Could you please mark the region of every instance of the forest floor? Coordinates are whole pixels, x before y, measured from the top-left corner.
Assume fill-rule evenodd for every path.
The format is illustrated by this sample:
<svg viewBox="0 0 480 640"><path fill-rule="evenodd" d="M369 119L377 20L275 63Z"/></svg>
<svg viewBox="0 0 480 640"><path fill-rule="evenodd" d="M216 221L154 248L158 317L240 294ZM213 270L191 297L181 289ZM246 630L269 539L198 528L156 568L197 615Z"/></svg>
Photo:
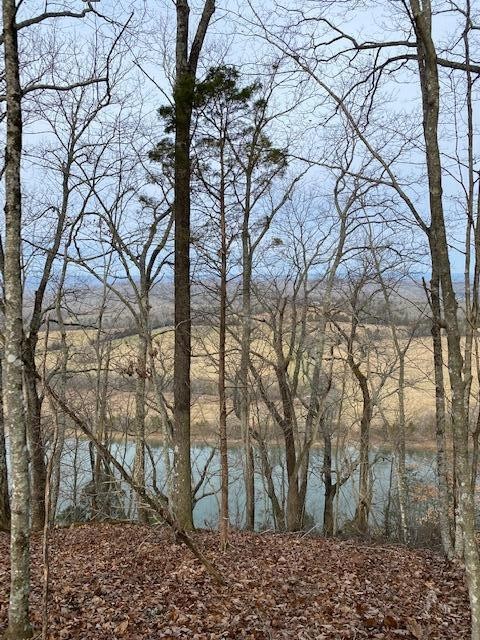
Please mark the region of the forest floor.
<svg viewBox="0 0 480 640"><path fill-rule="evenodd" d="M341 541L295 535L232 533L230 546L225 554L218 552L218 534L203 532L194 534L195 539L229 582L227 587L218 587L185 547L175 544L166 529L143 526L95 524L55 530L51 533L50 550L51 580L49 604L49 640L150 640L179 638L194 640L246 639L257 640L307 640L368 638L389 639L463 639L468 637L469 614L466 591L461 568L447 563L433 552L354 541ZM42 569L41 535L32 538L33 569L32 586L32 620L39 629L41 624ZM0 533L0 635L5 628L8 604L8 536Z"/></svg>

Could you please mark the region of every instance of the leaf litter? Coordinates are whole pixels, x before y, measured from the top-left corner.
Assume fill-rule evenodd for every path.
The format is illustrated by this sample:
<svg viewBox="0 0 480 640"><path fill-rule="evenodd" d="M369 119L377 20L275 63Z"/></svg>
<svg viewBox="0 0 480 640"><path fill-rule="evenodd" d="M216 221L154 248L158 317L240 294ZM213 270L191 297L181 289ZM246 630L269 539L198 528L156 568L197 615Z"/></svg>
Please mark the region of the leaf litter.
<svg viewBox="0 0 480 640"><path fill-rule="evenodd" d="M395 640L465 639L469 638L469 612L466 588L461 567L447 562L434 552L391 545L381 545L287 534L258 534L232 532L227 553L218 552L218 535L212 532L196 532L193 537L230 583L227 587L217 586L184 546L178 545L164 528L125 524L89 524L50 532L49 640L173 640L178 638L196 640L306 640L375 638ZM41 627L42 571L41 536L32 536L32 623ZM8 535L0 534L0 553L3 559L0 571L0 633L6 629L9 590Z"/></svg>

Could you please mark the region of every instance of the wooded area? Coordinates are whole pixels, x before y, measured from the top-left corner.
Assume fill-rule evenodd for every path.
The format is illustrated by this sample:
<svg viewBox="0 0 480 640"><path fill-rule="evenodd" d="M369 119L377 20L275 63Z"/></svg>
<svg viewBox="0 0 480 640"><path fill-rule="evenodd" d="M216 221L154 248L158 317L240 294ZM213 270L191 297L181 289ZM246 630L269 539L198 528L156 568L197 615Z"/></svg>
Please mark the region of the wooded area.
<svg viewBox="0 0 480 640"><path fill-rule="evenodd" d="M480 4L475 0L366 0L254 1L177 0L2 0L0 123L4 154L0 169L4 216L0 236L0 552L5 562L0 577L0 632L9 640L68 638L468 638L480 640L480 583L478 478L480 426L480 185L478 114L480 62Z"/></svg>

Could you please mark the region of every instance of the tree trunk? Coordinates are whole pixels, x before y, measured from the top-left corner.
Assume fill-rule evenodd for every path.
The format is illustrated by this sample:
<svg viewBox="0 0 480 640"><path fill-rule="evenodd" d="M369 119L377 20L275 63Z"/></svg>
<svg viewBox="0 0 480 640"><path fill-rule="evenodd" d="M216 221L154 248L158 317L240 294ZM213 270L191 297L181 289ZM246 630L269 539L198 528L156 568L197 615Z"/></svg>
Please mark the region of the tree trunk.
<svg viewBox="0 0 480 640"><path fill-rule="evenodd" d="M45 499L46 477L46 468L41 420L42 402L38 392L37 383L37 371L35 361L36 346L27 341L24 352L24 360L25 366L24 371L27 406L27 432L31 457L32 507L32 530L43 530L45 519Z"/></svg>
<svg viewBox="0 0 480 640"><path fill-rule="evenodd" d="M443 306L447 339L449 376L452 394L451 403L453 436L455 445L458 510L458 517L463 533L465 565L471 612L471 634L473 640L480 640L480 564L475 535L475 509L468 450L469 440L469 429L465 406L465 382L463 378L463 363L460 331L458 323L458 306L453 286L443 208L442 185L442 170L438 136L440 93L436 52L432 37L432 14L430 2L426 0L420 8L419 0L410 0L417 40L418 63L423 104L423 124L430 197L431 224L429 234L432 268L438 270L443 297Z"/></svg>
<svg viewBox="0 0 480 640"><path fill-rule="evenodd" d="M55 520L60 492L61 474L61 463L65 440L66 422L66 418L65 413L58 406L55 410L55 414L57 433L57 445L53 455L52 463L51 500L50 512L49 517L51 521ZM59 326L61 350L59 373L58 393L63 402L66 402L67 373L69 353L66 331L63 316L61 304L63 289L65 278L67 264L66 260L63 266L61 285L57 293L56 300L56 318Z"/></svg>
<svg viewBox="0 0 480 640"><path fill-rule="evenodd" d="M254 436L258 444L258 448L264 477L266 482L266 490L271 504L275 528L279 531L285 531L286 526L285 521L285 515L277 495L273 477L273 470L268 457L268 449L263 438L261 437L259 433L254 433Z"/></svg>
<svg viewBox="0 0 480 640"><path fill-rule="evenodd" d="M134 481L137 486L145 487L145 431L146 413L145 408L146 396L146 384L147 356L148 342L145 333L147 327L139 327L137 351L136 372L137 376L135 398L135 448L134 471L133 477ZM148 513L144 505L139 501L137 495L137 506L138 518L140 522L145 523L148 521Z"/></svg>
<svg viewBox="0 0 480 640"><path fill-rule="evenodd" d="M323 527L323 536L330 537L334 535L334 513L333 508L335 495L337 490L337 484L332 482L332 437L327 425L322 422L322 429L324 445L323 474L324 490L324 504Z"/></svg>
<svg viewBox="0 0 480 640"><path fill-rule="evenodd" d="M190 443L190 405L191 401L190 378L191 342L190 250L191 178L191 161L190 156L191 140L190 135L197 66L207 29L215 9L214 0L206 0L200 21L189 52L189 6L187 0L176 0L177 25L176 36L176 73L174 91L175 125L174 190L175 235L174 240L174 300L175 332L174 360L174 451L173 506L175 516L180 527L186 530L193 530Z"/></svg>
<svg viewBox="0 0 480 640"><path fill-rule="evenodd" d="M7 460L5 436L4 423L3 400L3 361L0 357L0 531L10 531L10 503L8 483L8 477Z"/></svg>
<svg viewBox="0 0 480 640"><path fill-rule="evenodd" d="M186 530L193 530L191 483L190 435L190 404L191 400L190 383L191 339L190 275L190 129L194 79L188 71L178 67L174 96L176 117L175 154L175 267L174 283L175 295L174 398L174 466L173 501L175 516L180 526ZM188 38L188 28L185 34L179 29L182 37Z"/></svg>
<svg viewBox="0 0 480 640"><path fill-rule="evenodd" d="M361 383L363 398L363 407L360 428L360 462L359 491L358 502L355 517L355 527L362 533L367 533L371 498L370 476L369 447L370 425L372 414L372 408L366 378Z"/></svg>
<svg viewBox="0 0 480 640"><path fill-rule="evenodd" d="M284 435L285 439L286 461L288 484L286 508L286 527L288 531L297 531L302 529L303 524L304 506L301 502L298 479L298 469L296 451L294 436L292 427L288 425Z"/></svg>
<svg viewBox="0 0 480 640"><path fill-rule="evenodd" d="M193 529L190 448L190 372L191 346L190 289L190 129L192 93L194 80L189 73L182 70L177 75L175 90L175 121L176 125L175 140L175 329L175 350L173 392L174 396L174 468L173 503L176 517L181 527L188 531Z"/></svg>
<svg viewBox="0 0 480 640"><path fill-rule="evenodd" d="M369 452L370 450L370 427L373 410L372 403L369 390L367 377L362 373L358 365L354 360L351 352L354 332L352 335L348 350L349 351L348 358L349 365L359 384L362 394L362 414L360 426L360 444L359 467L359 489L358 502L354 519L356 529L363 534L367 533L371 499L370 472Z"/></svg>
<svg viewBox="0 0 480 640"><path fill-rule="evenodd" d="M396 452L395 458L396 464L397 486L399 502L400 520L403 542L408 545L410 538L410 532L408 520L407 509L408 495L407 497L406 464L405 429L406 429L405 404L405 353L399 348L397 352L399 359L398 405L399 411L395 448ZM395 344L399 345L397 339ZM394 333L397 330L393 329Z"/></svg>
<svg viewBox="0 0 480 640"><path fill-rule="evenodd" d="M11 578L7 637L12 640L23 640L33 635L29 619L30 569L29 530L29 476L25 418L23 406L23 375L22 356L23 322L21 265L21 227L22 221L21 182L22 126L21 95L17 35L15 20L16 10L16 0L2 0L3 18L7 119L5 162L5 235L6 239L4 275L5 303L5 358L4 399L5 425L10 437L12 481L11 545L10 550Z"/></svg>
<svg viewBox="0 0 480 640"><path fill-rule="evenodd" d="M229 526L229 488L227 426L226 385L226 319L227 297L227 247L226 226L225 193L224 162L222 153L221 160L220 206L221 263L220 268L220 298L219 321L219 361L218 382L219 404L219 436L221 467L221 492L220 515L220 547L224 552L228 546Z"/></svg>
<svg viewBox="0 0 480 640"><path fill-rule="evenodd" d="M443 352L441 334L441 319L440 292L438 274L436 270L432 270L431 287L431 296L430 300L432 315L432 325L431 330L432 336L434 368L436 412L436 446L437 478L439 497L439 523L443 549L447 558L452 559L454 555L454 550L451 521L451 515L453 511L452 496L449 486L446 441L445 389L443 367Z"/></svg>
<svg viewBox="0 0 480 640"><path fill-rule="evenodd" d="M243 235L242 311L242 327L241 346L240 379L241 390L240 399L240 413L241 429L244 442L245 460L244 469L246 512L246 520L245 525L247 530L253 531L255 527L255 498L254 475L254 458L251 440L250 419L250 396L248 387L249 383L250 354L251 342L251 259L248 235L248 219L244 224Z"/></svg>

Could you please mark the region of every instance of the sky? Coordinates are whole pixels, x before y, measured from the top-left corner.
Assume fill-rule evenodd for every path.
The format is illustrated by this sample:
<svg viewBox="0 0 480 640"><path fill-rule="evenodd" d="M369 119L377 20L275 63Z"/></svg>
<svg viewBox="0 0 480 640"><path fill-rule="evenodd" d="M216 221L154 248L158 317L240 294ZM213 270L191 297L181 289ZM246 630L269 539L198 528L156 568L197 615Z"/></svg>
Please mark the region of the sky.
<svg viewBox="0 0 480 640"><path fill-rule="evenodd" d="M21 40L24 59L30 63L25 71L24 84L50 67L53 49L61 71L59 80L66 82L92 68L94 49L104 56L113 40L133 12L120 44L121 55L113 61L119 70L119 86L143 125L138 137L147 148L162 131L155 111L169 98L172 75L172 49L174 41L174 8L172 0L146 0L126 1L100 0L94 7L118 25L93 16L84 21L66 19L56 23L54 31L47 23L36 29L35 53L31 55L31 36L25 31ZM313 18L326 17L359 39L396 38L402 25L397 3L364 3L348 13L344 12L345 4L323 1L275 3L271 0L259 7L242 0L220 1L207 41L201 69L221 61L238 64L247 78L265 74L279 53L279 49L267 43L264 31L256 23L255 11L260 11L269 32L269 39L281 44L282 40L299 47L320 40L330 28ZM325 162L333 140L340 145L337 135L339 115L331 119L332 103L319 87L305 81L294 62L283 62L275 97L275 107L280 111L294 99L299 102L294 110L278 118L274 124L277 136L288 140L295 155L309 158L317 162ZM380 123L396 145L409 120L419 125L419 96L415 75L405 69L390 78L382 90L382 108L371 114L371 138L378 145L383 141L372 125ZM28 178L27 198L31 198L32 207L36 207L40 199L45 205L59 177L48 178L38 146L48 147L52 140L48 125L37 114L45 105L29 97L26 145L27 157L24 169ZM463 256L460 249L464 228L457 168L452 158L444 184L452 245L451 257L453 272L463 271ZM410 178L409 191L421 209L428 211L427 191L422 152L413 144L406 161L397 162L395 168L399 176ZM328 64L319 62L326 48L303 50L304 59L318 69L329 86L342 93L345 82L358 72L357 67L345 65L345 56ZM435 21L435 32L438 44L451 41L458 29L448 14L442 14ZM456 110L449 107L442 134L442 147L447 156L454 156L456 150L452 135L452 113ZM308 178L310 188L324 191L327 199L331 184L323 169L314 168ZM26 17L43 8L44 1L30 0L21 5L20 17ZM76 11L85 8L81 0L48 3L51 8L67 7ZM192 20L194 25L202 2L192 2ZM308 21L300 25L297 9L305 10ZM111 106L109 117L114 118L120 107Z"/></svg>

